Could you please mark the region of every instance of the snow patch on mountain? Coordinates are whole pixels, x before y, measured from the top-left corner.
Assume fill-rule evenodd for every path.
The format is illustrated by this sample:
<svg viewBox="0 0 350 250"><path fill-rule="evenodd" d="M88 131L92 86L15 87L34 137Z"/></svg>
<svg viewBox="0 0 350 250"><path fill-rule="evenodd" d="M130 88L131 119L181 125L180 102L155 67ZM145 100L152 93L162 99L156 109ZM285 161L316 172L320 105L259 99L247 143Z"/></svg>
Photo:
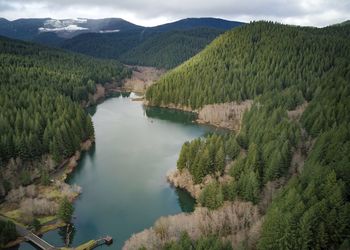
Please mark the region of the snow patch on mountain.
<svg viewBox="0 0 350 250"><path fill-rule="evenodd" d="M57 32L64 31L71 32L84 30L88 30L88 28L87 28L79 26L77 25L85 23L88 21L86 19L78 18L76 19L63 19L65 20L52 19L46 20L43 26L43 27L38 28L39 32Z"/></svg>
<svg viewBox="0 0 350 250"><path fill-rule="evenodd" d="M100 30L99 33L115 33L121 31L118 29L114 30Z"/></svg>
<svg viewBox="0 0 350 250"><path fill-rule="evenodd" d="M65 31L72 32L82 30L88 30L88 28L80 27L76 25L72 24L70 25L69 25L65 27L49 28L40 27L39 30L41 32L50 32Z"/></svg>

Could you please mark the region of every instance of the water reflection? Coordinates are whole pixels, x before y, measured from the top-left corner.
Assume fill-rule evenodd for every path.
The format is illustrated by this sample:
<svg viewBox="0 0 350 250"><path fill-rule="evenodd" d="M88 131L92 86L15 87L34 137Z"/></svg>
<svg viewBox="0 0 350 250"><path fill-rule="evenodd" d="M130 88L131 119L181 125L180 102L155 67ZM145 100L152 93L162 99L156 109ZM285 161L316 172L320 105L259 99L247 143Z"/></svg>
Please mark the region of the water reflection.
<svg viewBox="0 0 350 250"><path fill-rule="evenodd" d="M156 119L165 120L177 123L186 124L192 124L193 122L196 118L196 114L191 112L185 112L173 109L169 109L163 108L153 107L143 106L144 112L145 113L147 117Z"/></svg>
<svg viewBox="0 0 350 250"><path fill-rule="evenodd" d="M76 230L74 224L71 223L66 226L62 227L58 229L58 233L60 236L65 247L70 247L72 244L74 240L74 237L76 233Z"/></svg>
<svg viewBox="0 0 350 250"><path fill-rule="evenodd" d="M182 212L187 212L187 213L195 211L194 210L196 202L194 198L185 190L180 188L176 188L175 190L178 197L178 202L181 208Z"/></svg>

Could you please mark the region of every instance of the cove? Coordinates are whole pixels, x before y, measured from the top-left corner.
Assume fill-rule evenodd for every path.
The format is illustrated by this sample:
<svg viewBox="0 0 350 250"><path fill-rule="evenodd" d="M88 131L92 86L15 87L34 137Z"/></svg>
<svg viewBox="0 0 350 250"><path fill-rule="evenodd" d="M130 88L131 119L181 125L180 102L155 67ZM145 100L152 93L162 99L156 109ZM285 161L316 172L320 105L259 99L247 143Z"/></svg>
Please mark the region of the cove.
<svg viewBox="0 0 350 250"><path fill-rule="evenodd" d="M105 102L88 110L92 116L94 125L96 142L94 146L82 156L78 166L67 181L72 184L76 184L82 187L83 192L74 204L75 210L73 222L74 230L70 236L71 240L70 247L74 247L87 241L111 234L115 242L108 249L121 249L124 243L131 235L151 226L159 217L183 212L191 212L194 207L194 201L187 192L171 187L166 181L166 175L168 171L175 168L177 159L182 145L185 141L193 139L214 131L213 127L195 124L193 114L179 111L157 108L145 108L141 102L132 101L131 97L135 94L131 93L107 99ZM56 247L64 246L65 229L59 229L46 234L42 237ZM14 249L36 249L27 243L23 243ZM103 250L109 246L101 246Z"/></svg>

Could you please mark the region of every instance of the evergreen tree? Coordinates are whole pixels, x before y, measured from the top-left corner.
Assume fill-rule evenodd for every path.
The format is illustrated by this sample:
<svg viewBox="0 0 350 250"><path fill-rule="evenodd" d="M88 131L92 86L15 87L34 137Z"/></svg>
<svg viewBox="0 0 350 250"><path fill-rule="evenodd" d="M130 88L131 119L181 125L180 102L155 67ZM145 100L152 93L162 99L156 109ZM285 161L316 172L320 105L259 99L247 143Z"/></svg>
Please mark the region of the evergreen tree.
<svg viewBox="0 0 350 250"><path fill-rule="evenodd" d="M70 223L74 211L74 207L73 206L70 202L67 197L65 197L61 200L58 212L58 217L63 221L66 223Z"/></svg>

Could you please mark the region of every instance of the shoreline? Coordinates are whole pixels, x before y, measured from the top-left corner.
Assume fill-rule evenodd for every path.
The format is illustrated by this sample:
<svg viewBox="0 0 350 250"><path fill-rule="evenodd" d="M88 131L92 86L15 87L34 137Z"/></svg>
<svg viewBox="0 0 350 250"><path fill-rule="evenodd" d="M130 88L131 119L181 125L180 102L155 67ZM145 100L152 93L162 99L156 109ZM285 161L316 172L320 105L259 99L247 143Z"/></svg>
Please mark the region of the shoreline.
<svg viewBox="0 0 350 250"><path fill-rule="evenodd" d="M156 107L177 110L185 112L191 112L197 116L194 122L198 124L209 125L219 129L226 129L230 131L238 132L240 130L243 114L244 112L249 110L253 104L253 100L246 100L240 103L234 102L226 103L222 103L208 104L199 109L192 109L191 107L172 104L164 105L155 105L151 104L143 97L143 105L147 107Z"/></svg>
<svg viewBox="0 0 350 250"><path fill-rule="evenodd" d="M54 177L59 180L65 183L68 176L73 173L81 157L81 153L90 149L94 142L94 140L88 140L81 143L81 149L74 154L70 157L64 160L59 164L57 166L54 172L50 174L50 178ZM84 109L96 105L100 104L110 97L115 93L122 92L131 92L136 91L132 88L125 88L122 86L118 86L114 83L108 83L103 85L101 84L98 85L99 90L91 97L89 99L89 102L82 104ZM200 110L194 110L188 107L184 107L173 105L159 105L161 106L149 105L144 98L138 98L134 101L143 101L143 105L147 106L164 108L177 110L185 112L190 112L195 114L198 116ZM37 233L40 235L44 234L50 231L55 230L66 225L55 218L49 221L42 225L41 230ZM212 126L223 129L233 130L227 127L224 127L214 123L204 121L197 118L193 122L199 124L203 124ZM17 245L23 242L25 240L23 238L19 238L14 241L7 244L7 248ZM170 180L168 175L166 175L167 181L170 186L175 186L179 187L178 185L174 185L175 183ZM182 187L193 197L197 199L196 195L185 187ZM78 194L71 202L73 203L74 201L80 194ZM56 223L53 224L51 223L56 220Z"/></svg>
<svg viewBox="0 0 350 250"><path fill-rule="evenodd" d="M60 164L57 165L57 169L50 174L50 179L54 180L57 182L62 182L70 186L73 186L65 182L69 175L73 173L75 169L78 165L81 158L81 154L90 150L94 143L94 139L89 139L82 142L80 150L76 151L75 154L68 158L63 160ZM38 232L36 232L36 235L42 235L49 232L65 226L68 224L58 219L56 215L49 215L51 216L37 217L33 217L38 219L53 218L48 220L43 224ZM5 249L18 245L26 241L24 237L18 237L17 239L6 244ZM24 223L8 216L3 215L5 218L13 222L27 227ZM51 183L46 188L51 191L55 189L55 183ZM79 197L81 193L75 193L74 197L72 198L71 203L73 203ZM1 203L2 206L6 205L6 201ZM32 185L36 182L34 181L31 185Z"/></svg>
<svg viewBox="0 0 350 250"><path fill-rule="evenodd" d="M89 139L81 142L81 146L80 150L76 151L75 154L68 158L61 161L49 175L50 180L53 179L65 183L70 186L72 186L66 183L66 179L73 173L75 169L78 165L81 158L81 153L89 151L95 142L95 139ZM117 83L107 83L103 84L96 84L96 92L92 95L89 96L89 101L81 103L82 108L85 110L90 107L95 106L101 104L110 97L113 97L113 94L117 93L126 92L132 92L136 91L132 88L127 88L123 86L118 86ZM46 233L57 229L66 226L67 224L63 222L58 220L56 215L45 217L53 217L53 219L49 220L43 224L41 228L37 234L42 235ZM5 249L18 245L24 242L26 240L22 237L18 237L17 239L8 243L5 247ZM7 216L3 216L7 219L19 224L24 225L22 222ZM30 185L36 184L40 176L35 178ZM4 200L0 203L0 207L6 205L6 201ZM54 189L54 184L50 182L49 189ZM77 194L71 202L74 203L75 199L77 199L80 194Z"/></svg>

